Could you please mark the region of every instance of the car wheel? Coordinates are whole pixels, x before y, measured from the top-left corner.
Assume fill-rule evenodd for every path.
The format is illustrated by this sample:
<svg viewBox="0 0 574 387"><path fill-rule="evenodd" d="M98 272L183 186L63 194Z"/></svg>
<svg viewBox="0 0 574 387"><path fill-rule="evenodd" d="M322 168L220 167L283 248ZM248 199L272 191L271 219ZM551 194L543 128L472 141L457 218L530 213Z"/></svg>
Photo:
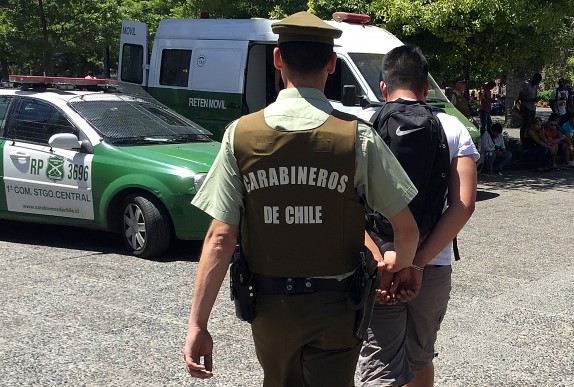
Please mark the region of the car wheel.
<svg viewBox="0 0 574 387"><path fill-rule="evenodd" d="M156 201L145 196L136 194L127 197L122 206L122 236L127 246L132 250L134 255L145 258L156 256L166 251L170 243L171 230L169 220L162 208L155 204Z"/></svg>

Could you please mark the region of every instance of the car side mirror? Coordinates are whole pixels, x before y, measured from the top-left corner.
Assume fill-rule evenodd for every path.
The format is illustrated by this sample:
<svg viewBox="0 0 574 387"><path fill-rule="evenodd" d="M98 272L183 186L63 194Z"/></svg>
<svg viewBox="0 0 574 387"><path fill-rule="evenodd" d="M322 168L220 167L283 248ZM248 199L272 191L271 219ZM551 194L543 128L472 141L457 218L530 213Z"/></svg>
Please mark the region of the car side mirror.
<svg viewBox="0 0 574 387"><path fill-rule="evenodd" d="M53 148L63 149L67 150L80 149L82 145L77 136L71 133L59 133L50 137L48 144Z"/></svg>
<svg viewBox="0 0 574 387"><path fill-rule="evenodd" d="M344 85L343 88L343 92L341 102L343 106L355 106L356 104L356 89L355 85Z"/></svg>

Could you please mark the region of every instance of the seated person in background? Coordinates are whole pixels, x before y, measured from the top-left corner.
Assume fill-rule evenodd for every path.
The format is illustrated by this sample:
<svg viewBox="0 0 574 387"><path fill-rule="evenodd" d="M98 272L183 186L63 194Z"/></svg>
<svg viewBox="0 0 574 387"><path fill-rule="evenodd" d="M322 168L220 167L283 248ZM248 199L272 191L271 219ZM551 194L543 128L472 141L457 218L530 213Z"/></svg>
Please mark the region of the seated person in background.
<svg viewBox="0 0 574 387"><path fill-rule="evenodd" d="M552 169L552 163L553 157L556 153L556 146L552 144L549 144L544 134L542 119L536 116L533 122L528 129L526 137L522 138L523 159L534 162L537 171L548 171Z"/></svg>
<svg viewBox="0 0 574 387"><path fill-rule="evenodd" d="M566 136L565 137L566 141L570 146L571 152L571 154L574 153L574 112L567 114L567 119L565 123L559 128L560 133L561 133Z"/></svg>
<svg viewBox="0 0 574 387"><path fill-rule="evenodd" d="M556 146L557 150L553 158L553 163L555 163L555 158L559 153L563 158L561 166L569 167L574 164L574 163L570 164L571 162L571 153L570 144L566 136L558 131L558 126L560 118L560 114L552 113L549 118L544 128L544 134L546 138L549 143Z"/></svg>
<svg viewBox="0 0 574 387"><path fill-rule="evenodd" d="M485 173L490 174L497 174L502 175L501 170L512 160L512 153L506 149L502 132L503 129L501 123L496 123L492 125L490 132L483 133L481 140L482 150L484 152L485 160Z"/></svg>

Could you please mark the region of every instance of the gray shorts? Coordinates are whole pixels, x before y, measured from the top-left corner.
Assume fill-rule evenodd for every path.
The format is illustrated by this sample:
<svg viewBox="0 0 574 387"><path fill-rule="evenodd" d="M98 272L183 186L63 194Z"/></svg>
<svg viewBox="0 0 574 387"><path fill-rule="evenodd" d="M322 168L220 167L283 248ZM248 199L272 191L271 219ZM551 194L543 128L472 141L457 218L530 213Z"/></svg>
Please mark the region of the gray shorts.
<svg viewBox="0 0 574 387"><path fill-rule="evenodd" d="M431 362L435 356L434 346L439 328L446 312L451 288L451 265L445 266L430 266L425 268L421 289L418 296L408 302L395 305L376 305L374 311L369 329L360 354L359 361L362 387L381 386L394 386L406 384L414 378L414 372L421 370Z"/></svg>

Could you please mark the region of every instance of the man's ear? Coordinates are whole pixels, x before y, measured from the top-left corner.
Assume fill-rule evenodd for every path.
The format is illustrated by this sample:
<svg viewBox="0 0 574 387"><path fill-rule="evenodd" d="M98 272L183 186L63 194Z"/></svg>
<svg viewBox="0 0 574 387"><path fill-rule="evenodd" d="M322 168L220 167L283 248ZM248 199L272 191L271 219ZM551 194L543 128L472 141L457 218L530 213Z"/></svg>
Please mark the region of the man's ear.
<svg viewBox="0 0 574 387"><path fill-rule="evenodd" d="M327 68L329 74L333 74L335 71L336 70L337 56L335 52L334 51L331 55L331 56L328 63Z"/></svg>
<svg viewBox="0 0 574 387"><path fill-rule="evenodd" d="M281 70L283 66L282 63L282 59L279 48L277 47L275 47L273 51L273 63L275 68L279 70Z"/></svg>
<svg viewBox="0 0 574 387"><path fill-rule="evenodd" d="M382 82L381 80L380 85L381 92L385 100L389 99L387 98L388 94L388 90L386 85L383 80Z"/></svg>

